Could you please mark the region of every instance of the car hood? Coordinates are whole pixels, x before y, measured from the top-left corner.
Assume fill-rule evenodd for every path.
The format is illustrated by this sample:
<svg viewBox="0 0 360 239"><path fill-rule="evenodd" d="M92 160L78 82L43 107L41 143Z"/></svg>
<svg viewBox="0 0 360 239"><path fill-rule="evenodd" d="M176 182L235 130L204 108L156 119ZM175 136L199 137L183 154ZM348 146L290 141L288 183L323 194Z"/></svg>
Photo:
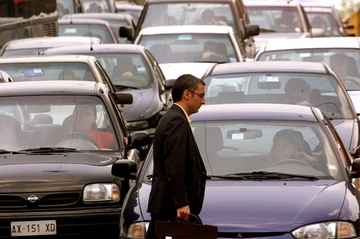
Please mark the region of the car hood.
<svg viewBox="0 0 360 239"><path fill-rule="evenodd" d="M335 220L339 219L342 210L351 213L351 205L344 203L347 192L346 183L333 180L301 181L266 181L262 180L256 181L240 181L221 180L211 181L207 180L206 185L204 203L201 211L200 216L204 224L209 224L218 226L220 232L288 232L302 225L314 222ZM127 207L124 211L124 218L133 219L137 215L142 215L146 210L150 186L147 184L143 184L139 194L142 208L142 212ZM149 220L149 214L145 217Z"/></svg>
<svg viewBox="0 0 360 239"><path fill-rule="evenodd" d="M302 38L306 38L308 35L308 33L300 32L301 33L291 32L275 32L271 33L263 32L259 34L261 35L255 36L254 35L255 44L257 48L264 42L271 40L278 39L285 39Z"/></svg>
<svg viewBox="0 0 360 239"><path fill-rule="evenodd" d="M1 155L0 160L0 175L1 192L4 193L21 191L22 192L60 191L66 188L70 190L82 190L85 184L92 182L113 182L115 177L111 175L111 165L120 158L115 157L88 153L72 153L68 154L23 154Z"/></svg>
<svg viewBox="0 0 360 239"><path fill-rule="evenodd" d="M145 120L150 118L163 109L164 106L160 99L159 94L155 89L150 87L146 89L132 89L124 90L124 92L132 94L133 98L133 103L124 105L123 110L123 115L125 119L129 122L134 121Z"/></svg>
<svg viewBox="0 0 360 239"><path fill-rule="evenodd" d="M224 183L223 181L207 181L206 194L203 207L200 216L205 224L213 224L218 226L222 232L231 231L242 228L243 232L260 231L289 231L299 226L312 222L331 220L336 220L343 204L345 193L345 186L343 182L305 181L297 181L293 182L289 181L271 181L267 182L263 181L241 182L232 181Z"/></svg>
<svg viewBox="0 0 360 239"><path fill-rule="evenodd" d="M360 114L360 91L348 91L348 93L352 101L355 108L355 110L357 114Z"/></svg>
<svg viewBox="0 0 360 239"><path fill-rule="evenodd" d="M207 69L214 65L216 63L202 63L194 62L192 63L167 63L159 64L160 68L161 68L166 79L177 79L178 77L186 72L187 74L191 74L201 79Z"/></svg>
<svg viewBox="0 0 360 239"><path fill-rule="evenodd" d="M347 148L350 151L354 151L357 146L358 146L359 136L359 126L355 120L351 119L343 120L345 119L335 119L330 121L332 122L332 123L336 129L344 144Z"/></svg>

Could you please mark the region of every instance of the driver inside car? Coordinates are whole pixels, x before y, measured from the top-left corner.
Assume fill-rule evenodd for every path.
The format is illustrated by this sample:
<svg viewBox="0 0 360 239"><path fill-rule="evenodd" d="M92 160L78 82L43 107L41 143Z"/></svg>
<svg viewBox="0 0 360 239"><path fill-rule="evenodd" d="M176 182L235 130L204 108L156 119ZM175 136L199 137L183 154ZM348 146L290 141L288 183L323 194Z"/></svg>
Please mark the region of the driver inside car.
<svg viewBox="0 0 360 239"><path fill-rule="evenodd" d="M64 120L62 128L62 135L56 140L59 142L70 139L82 139L94 144L97 148L102 149L115 149L115 144L114 135L109 132L99 131L96 126L96 120L97 118L96 113L96 109L95 105L89 104L80 104L75 106L73 114L69 116Z"/></svg>
<svg viewBox="0 0 360 239"><path fill-rule="evenodd" d="M311 151L310 147L306 141L304 141L303 136L301 132L290 129L279 130L274 136L273 139L273 144L272 148L270 152L269 163L274 164L282 160L289 159L296 159L301 160L311 165L312 165L316 162L316 158L309 155Z"/></svg>

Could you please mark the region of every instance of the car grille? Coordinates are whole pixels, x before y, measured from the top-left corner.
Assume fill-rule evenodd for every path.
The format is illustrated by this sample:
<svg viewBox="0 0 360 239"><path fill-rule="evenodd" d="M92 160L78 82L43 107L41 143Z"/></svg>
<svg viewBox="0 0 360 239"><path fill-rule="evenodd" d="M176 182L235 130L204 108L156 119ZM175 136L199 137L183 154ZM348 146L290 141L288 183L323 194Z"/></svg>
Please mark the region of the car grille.
<svg viewBox="0 0 360 239"><path fill-rule="evenodd" d="M80 193L74 192L69 192L67 193L49 193L33 194L29 193L17 195L0 195L0 209L18 209L35 208L58 207L62 207L76 204L81 198Z"/></svg>

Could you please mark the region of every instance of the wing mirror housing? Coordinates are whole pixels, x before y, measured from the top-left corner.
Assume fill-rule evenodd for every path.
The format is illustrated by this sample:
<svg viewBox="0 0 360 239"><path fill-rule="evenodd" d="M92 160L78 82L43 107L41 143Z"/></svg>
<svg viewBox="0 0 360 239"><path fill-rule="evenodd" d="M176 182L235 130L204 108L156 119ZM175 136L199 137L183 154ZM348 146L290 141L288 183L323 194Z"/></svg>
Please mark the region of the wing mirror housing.
<svg viewBox="0 0 360 239"><path fill-rule="evenodd" d="M360 158L356 158L353 162L352 164L351 173L351 177L354 178L360 178Z"/></svg>
<svg viewBox="0 0 360 239"><path fill-rule="evenodd" d="M126 93L121 93L117 92L112 94L112 97L116 103L117 104L132 104L133 102L133 98L132 94Z"/></svg>
<svg viewBox="0 0 360 239"><path fill-rule="evenodd" d="M128 179L136 179L137 170L137 166L135 162L131 160L125 159L120 159L116 161L112 166L111 172L113 176L115 176Z"/></svg>
<svg viewBox="0 0 360 239"><path fill-rule="evenodd" d="M133 41L133 33L134 35L133 29L127 26L121 26L119 30L119 36L125 38L126 38L130 41Z"/></svg>
<svg viewBox="0 0 360 239"><path fill-rule="evenodd" d="M255 36L260 34L260 29L258 25L254 25L250 24L251 25L246 25L245 30L246 34L245 38L249 38L251 36Z"/></svg>

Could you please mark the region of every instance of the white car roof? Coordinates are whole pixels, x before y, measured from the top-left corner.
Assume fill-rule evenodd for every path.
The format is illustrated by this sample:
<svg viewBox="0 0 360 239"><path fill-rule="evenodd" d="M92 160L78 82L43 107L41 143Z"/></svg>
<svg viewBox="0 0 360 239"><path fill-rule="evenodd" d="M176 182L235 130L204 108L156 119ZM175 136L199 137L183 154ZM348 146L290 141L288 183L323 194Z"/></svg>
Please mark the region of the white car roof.
<svg viewBox="0 0 360 239"><path fill-rule="evenodd" d="M233 28L229 26L215 25L207 26L201 25L180 25L176 26L169 26L149 27L145 28L141 31L139 35L145 35L166 34L170 34L189 33L198 33L202 34L206 33L223 34L233 33Z"/></svg>
<svg viewBox="0 0 360 239"><path fill-rule="evenodd" d="M263 44L259 51L260 52L267 51L282 50L295 49L318 48L360 48L360 37L321 37L317 38L312 38L290 39L284 39L271 40Z"/></svg>

